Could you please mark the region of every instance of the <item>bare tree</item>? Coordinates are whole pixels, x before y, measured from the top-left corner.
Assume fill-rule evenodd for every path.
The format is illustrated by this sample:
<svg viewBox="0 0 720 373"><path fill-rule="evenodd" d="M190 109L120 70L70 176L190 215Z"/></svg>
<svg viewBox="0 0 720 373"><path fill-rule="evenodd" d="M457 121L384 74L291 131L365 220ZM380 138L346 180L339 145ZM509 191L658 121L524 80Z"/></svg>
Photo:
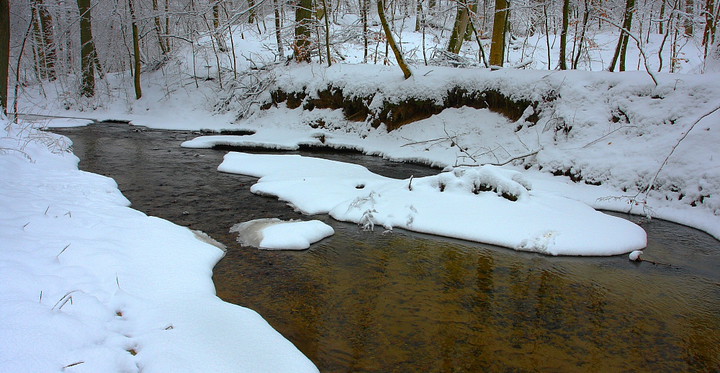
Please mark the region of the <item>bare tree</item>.
<svg viewBox="0 0 720 373"><path fill-rule="evenodd" d="M158 43L163 55L167 55L170 51L169 39L167 36L168 30L163 30L162 23L159 13L158 0L152 0L152 7L155 14L153 18L155 29L158 39Z"/></svg>
<svg viewBox="0 0 720 373"><path fill-rule="evenodd" d="M299 0L296 6L295 21L295 39L293 47L295 55L295 60L299 62L311 62L310 52L312 47L311 36L311 27L313 23L312 14L312 0Z"/></svg>
<svg viewBox="0 0 720 373"><path fill-rule="evenodd" d="M493 28L490 55L490 66L501 67L503 66L505 51L505 36L508 14L508 10L509 4L507 0L495 0L495 10Z"/></svg>
<svg viewBox="0 0 720 373"><path fill-rule="evenodd" d="M133 46L134 76L134 84L136 99L140 99L142 97L141 80L141 62L139 40L139 32L137 24L137 17L134 2L134 0L128 0L129 9L131 18L131 22Z"/></svg>
<svg viewBox="0 0 720 373"><path fill-rule="evenodd" d="M282 28L280 12L280 6L278 0L273 0L274 19L276 42L278 54L282 59L284 52L282 40Z"/></svg>
<svg viewBox="0 0 720 373"><path fill-rule="evenodd" d="M411 78L412 73L405 61L401 52L396 43L389 25L385 15L383 0L378 0L377 2L378 14L384 31L388 42L404 75L405 79Z"/></svg>
<svg viewBox="0 0 720 373"><path fill-rule="evenodd" d="M704 12L705 18L705 27L703 35L702 45L704 46L704 55L706 59L707 57L710 46L714 44L716 30L717 20L718 15L715 9L715 0L706 0L706 4Z"/></svg>
<svg viewBox="0 0 720 373"><path fill-rule="evenodd" d="M56 80L55 66L56 62L56 49L54 43L52 24L52 18L43 0L33 0L31 4L33 15L33 22L34 36L36 47L36 52L37 64L39 68L38 75L43 79Z"/></svg>
<svg viewBox="0 0 720 373"><path fill-rule="evenodd" d="M0 0L0 106L4 115L7 113L8 92L8 77L9 69L10 47L10 13L9 0Z"/></svg>
<svg viewBox="0 0 720 373"><path fill-rule="evenodd" d="M447 51L452 53L459 54L465 36L469 21L469 10L467 4L462 0L457 1L457 6L456 16L451 36L448 44Z"/></svg>
<svg viewBox="0 0 720 373"><path fill-rule="evenodd" d="M562 17L562 27L561 31L560 38L559 66L560 70L567 70L567 36L569 24L570 6L570 0L563 0Z"/></svg>
<svg viewBox="0 0 720 373"><path fill-rule="evenodd" d="M624 13L624 20L621 29L620 35L613 58L609 66L608 70L613 72L619 59L619 71L625 71L625 60L629 37L628 32L631 30L633 14L635 11L635 0L627 0Z"/></svg>
<svg viewBox="0 0 720 373"><path fill-rule="evenodd" d="M81 95L92 98L95 94L95 77L96 53L92 33L91 10L90 0L77 0L77 3L80 15L80 28L81 50L81 85L80 89Z"/></svg>

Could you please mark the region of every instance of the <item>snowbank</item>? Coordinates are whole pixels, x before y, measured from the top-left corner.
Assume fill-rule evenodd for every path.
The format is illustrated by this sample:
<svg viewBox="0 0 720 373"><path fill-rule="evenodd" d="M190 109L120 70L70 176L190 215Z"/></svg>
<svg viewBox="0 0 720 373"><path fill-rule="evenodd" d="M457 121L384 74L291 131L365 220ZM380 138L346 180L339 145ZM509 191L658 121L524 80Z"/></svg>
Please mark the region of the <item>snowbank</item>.
<svg viewBox="0 0 720 373"><path fill-rule="evenodd" d="M277 197L292 204L296 209L308 214L328 213L335 219L358 223L368 230L379 224L387 229L398 227L416 231L488 243L521 250L553 255L617 255L646 247L646 235L643 229L623 219L603 214L582 203L555 195L551 191L531 189L532 181L519 172L491 166L457 168L434 176L405 180L397 180L376 175L361 166L322 159L292 155L259 155L232 152L227 154L218 170L261 177L251 188L252 192Z"/></svg>
<svg viewBox="0 0 720 373"><path fill-rule="evenodd" d="M0 128L0 212L0 321L0 333L3 343L0 353L0 372L43 372L67 370L86 372L144 371L149 372L222 372L234 371L271 372L313 372L318 370L294 346L273 329L254 311L224 302L215 296L210 270L223 254L222 250L201 241L188 229L133 210L112 179L78 170L76 157L69 153L64 138L3 123Z"/></svg>
<svg viewBox="0 0 720 373"><path fill-rule="evenodd" d="M364 122L345 120L341 110L319 109L310 110L288 109L284 102L239 121L239 128L256 132L251 136L215 138L203 137L183 143L187 147L211 147L215 144L291 149L306 145L353 149L394 160L419 162L441 167L482 164L505 164L510 168L538 170L577 181L576 188L564 187L566 197L579 199L595 207L647 215L690 225L720 238L720 157L715 149L720 139L720 110L708 115L720 103L720 86L714 83L720 78L718 74L692 75L657 74L660 84L657 88L644 72L619 73L457 69L438 67L416 67L416 76L406 81L391 67L337 64L321 70L318 65L292 66L276 72L276 86L288 91L299 90L312 98L313 92L331 87L342 88L345 95L361 97L371 96L398 102L413 97L442 101L452 87L474 90L497 89L508 97L537 103L538 121L512 120L486 109L451 108L388 133L382 126L376 129ZM587 187L601 184L596 192L586 192ZM644 192L657 173L651 190ZM590 194L595 197L591 200L583 197Z"/></svg>

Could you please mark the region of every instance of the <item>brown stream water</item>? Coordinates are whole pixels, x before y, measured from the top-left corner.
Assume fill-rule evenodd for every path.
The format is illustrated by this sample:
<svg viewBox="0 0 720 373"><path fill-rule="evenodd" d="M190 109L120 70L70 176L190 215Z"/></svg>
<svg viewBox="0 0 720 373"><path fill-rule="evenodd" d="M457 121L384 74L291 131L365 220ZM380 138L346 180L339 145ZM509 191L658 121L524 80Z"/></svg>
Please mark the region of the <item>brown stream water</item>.
<svg viewBox="0 0 720 373"><path fill-rule="evenodd" d="M363 232L356 225L334 221L326 216L302 216L276 199L253 195L248 191L256 178L216 172L226 151L179 148L181 142L199 135L187 132L149 130L120 124L103 124L80 128L52 130L72 138L81 169L113 177L134 208L207 233L228 246L227 255L215 266L214 279L218 295L224 300L256 310L315 363L322 372L639 371L659 372L720 371L720 242L699 231L664 221L625 216L648 231L649 241L644 258L667 264L633 263L624 256L600 258L552 257L398 230ZM337 233L301 252L265 251L240 246L228 229L238 222L268 217L287 219L319 219L331 225ZM300 153L361 164L373 171L391 177L424 176L438 172L427 167L390 162L358 154L315 151Z"/></svg>

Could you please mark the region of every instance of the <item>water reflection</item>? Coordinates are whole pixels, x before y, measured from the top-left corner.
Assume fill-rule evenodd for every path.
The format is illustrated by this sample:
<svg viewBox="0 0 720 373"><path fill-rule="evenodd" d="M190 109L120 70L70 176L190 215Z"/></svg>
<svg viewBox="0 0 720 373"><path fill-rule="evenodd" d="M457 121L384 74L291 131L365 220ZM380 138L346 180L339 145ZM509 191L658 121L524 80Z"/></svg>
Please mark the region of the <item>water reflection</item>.
<svg viewBox="0 0 720 373"><path fill-rule="evenodd" d="M215 172L225 152L181 149L177 144L193 134L152 131L137 134L126 126L98 126L62 131L73 139L83 169L113 176L136 209L205 231L230 247L226 256L215 268L214 277L218 295L228 301L253 308L295 344L325 372L361 371L366 372L588 371L720 371L720 243L703 233L670 223L633 217L650 233L646 257L669 265L634 264L623 257L599 258L557 258L406 232L361 232L355 225L336 222L324 216L313 217L332 225L337 233L303 252L277 252L238 247L228 229L235 223L263 217L302 218L282 202L248 193L254 178ZM363 163L388 176L403 177L436 172L422 167L392 164L373 158L347 154L324 156Z"/></svg>

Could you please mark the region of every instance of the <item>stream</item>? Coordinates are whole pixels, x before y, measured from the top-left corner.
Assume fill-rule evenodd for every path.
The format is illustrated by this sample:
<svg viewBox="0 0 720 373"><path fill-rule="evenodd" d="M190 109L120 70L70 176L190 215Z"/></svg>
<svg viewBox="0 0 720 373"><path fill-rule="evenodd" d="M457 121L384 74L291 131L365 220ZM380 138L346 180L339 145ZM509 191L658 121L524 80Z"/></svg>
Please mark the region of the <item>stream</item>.
<svg viewBox="0 0 720 373"><path fill-rule="evenodd" d="M643 257L663 264L629 262L626 256L589 258L553 257L400 230L364 232L357 225L335 221L327 216L302 216L277 199L253 195L249 190L256 178L216 171L226 151L180 148L180 142L199 136L198 132L153 130L113 122L51 131L70 137L82 170L113 177L133 208L206 233L229 247L225 256L214 268L214 280L219 298L255 310L317 365L322 372L471 372L494 371L594 371L703 372L720 370L720 242L700 231L664 221L617 214L641 225L648 233L648 246ZM336 233L303 251L263 251L238 245L228 228L237 223L270 216L285 219L318 219L332 226ZM360 164L374 172L394 178L419 177L439 173L430 167L392 162L355 153L308 150L295 153Z"/></svg>

